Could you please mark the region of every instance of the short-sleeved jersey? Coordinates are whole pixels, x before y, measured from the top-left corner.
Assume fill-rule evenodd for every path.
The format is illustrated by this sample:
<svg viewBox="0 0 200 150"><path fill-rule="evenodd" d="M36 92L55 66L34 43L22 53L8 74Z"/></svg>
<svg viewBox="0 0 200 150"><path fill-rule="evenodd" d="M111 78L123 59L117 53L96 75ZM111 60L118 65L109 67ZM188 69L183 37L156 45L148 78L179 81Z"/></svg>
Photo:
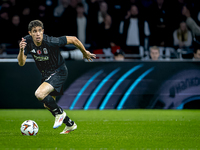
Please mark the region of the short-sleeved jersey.
<svg viewBox="0 0 200 150"><path fill-rule="evenodd" d="M30 53L35 61L37 67L42 74L47 72L51 72L55 70L61 66L63 63L64 65L64 60L60 53L60 49L59 48L67 44L67 41L66 36L56 37L51 37L47 35L43 34L43 40L41 45L40 46L36 46L33 41L32 37L29 35L25 36L24 39L26 39L27 45L24 50L24 54L27 56L28 53Z"/></svg>

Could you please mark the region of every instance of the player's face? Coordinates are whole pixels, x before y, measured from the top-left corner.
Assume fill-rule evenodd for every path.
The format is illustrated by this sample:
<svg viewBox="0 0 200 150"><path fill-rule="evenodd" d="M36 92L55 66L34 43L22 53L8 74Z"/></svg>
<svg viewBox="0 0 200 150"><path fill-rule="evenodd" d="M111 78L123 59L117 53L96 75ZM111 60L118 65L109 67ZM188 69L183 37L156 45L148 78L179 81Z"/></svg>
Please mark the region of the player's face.
<svg viewBox="0 0 200 150"><path fill-rule="evenodd" d="M36 26L38 27L33 27L31 31L29 31L29 33L32 37L34 42L37 46L41 45L43 38L44 29L41 28L43 27Z"/></svg>

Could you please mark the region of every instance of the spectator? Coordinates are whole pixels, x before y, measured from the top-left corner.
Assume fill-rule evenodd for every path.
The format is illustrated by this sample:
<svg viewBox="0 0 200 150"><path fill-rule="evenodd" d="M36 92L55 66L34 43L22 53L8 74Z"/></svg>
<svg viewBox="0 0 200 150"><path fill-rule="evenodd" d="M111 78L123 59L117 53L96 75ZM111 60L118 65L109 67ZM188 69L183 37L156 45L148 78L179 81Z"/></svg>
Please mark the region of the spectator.
<svg viewBox="0 0 200 150"><path fill-rule="evenodd" d="M98 0L89 0L87 1L88 5L88 18L89 24L91 28L96 28L96 27L98 24L98 17L97 17L99 9L99 5Z"/></svg>
<svg viewBox="0 0 200 150"><path fill-rule="evenodd" d="M81 1L77 3L83 3L84 6L84 10L86 11L84 11L87 16L88 14L88 3L86 1L88 0L78 0Z"/></svg>
<svg viewBox="0 0 200 150"><path fill-rule="evenodd" d="M200 60L200 47L198 50L197 48L194 52L193 60Z"/></svg>
<svg viewBox="0 0 200 150"><path fill-rule="evenodd" d="M28 5L24 6L21 10L20 19L22 23L23 21L23 24L21 24L23 29L22 31L21 29L22 35L24 35L28 34L27 29L27 25L32 19L33 21L33 17L31 13L32 12L30 7L31 6Z"/></svg>
<svg viewBox="0 0 200 150"><path fill-rule="evenodd" d="M43 22L44 26L46 25L45 29L45 33L48 34L52 35L54 34L52 30L52 26L47 26L47 24L49 24L53 25L53 23L52 19L48 16L52 13L49 13L47 7L45 3L41 3L37 6L36 15L35 14L34 19L37 19ZM52 15L53 17L53 12Z"/></svg>
<svg viewBox="0 0 200 150"><path fill-rule="evenodd" d="M179 27L179 23L183 20L185 20L185 16L182 15L182 10L183 8L186 4L185 0L173 0L172 4L172 8L171 8L173 12L172 11L171 17L175 28L178 28Z"/></svg>
<svg viewBox="0 0 200 150"><path fill-rule="evenodd" d="M95 0L90 0L88 4L89 7L88 12L89 26L94 29L95 29L99 26L98 25L102 23L104 18L108 13L108 5L105 1ZM96 31L91 31L94 32Z"/></svg>
<svg viewBox="0 0 200 150"><path fill-rule="evenodd" d="M76 13L77 0L70 0L69 6L65 8L65 9L60 19L60 24L57 25L59 25L58 28L60 28L60 34L64 34L62 33L72 36L76 35L76 21L77 11ZM66 19L71 21L70 22L66 21Z"/></svg>
<svg viewBox="0 0 200 150"><path fill-rule="evenodd" d="M78 5L78 0L70 0L70 6L75 9L76 9L77 3Z"/></svg>
<svg viewBox="0 0 200 150"><path fill-rule="evenodd" d="M87 0L88 8L88 15L87 13L88 17L88 24L89 28L94 29L96 29L96 28L98 25L98 19L97 17L99 9L99 4L98 0ZM92 30L91 34L95 32L95 30L94 31Z"/></svg>
<svg viewBox="0 0 200 150"><path fill-rule="evenodd" d="M191 31L188 30L187 27L186 23L183 21L179 23L181 24L180 25L178 29L174 31L173 35L174 45L176 49L179 48L185 49L189 49L189 48L192 44L192 36Z"/></svg>
<svg viewBox="0 0 200 150"><path fill-rule="evenodd" d="M54 12L55 7L58 5L58 1L60 0L44 0L45 2L46 8L48 12L48 14L50 14L53 18Z"/></svg>
<svg viewBox="0 0 200 150"><path fill-rule="evenodd" d="M159 47L155 46L151 46L153 47L150 47L150 59L153 60L161 60Z"/></svg>
<svg viewBox="0 0 200 150"><path fill-rule="evenodd" d="M112 17L108 14L104 17L104 21L99 25L100 26L96 29L97 31L94 43L96 43L92 45L92 49L94 53L98 54L102 54L106 55L106 57L113 59L113 55L117 50L121 49L121 48L118 43L118 37L120 37L116 34L119 33L115 31L115 28L113 28Z"/></svg>
<svg viewBox="0 0 200 150"><path fill-rule="evenodd" d="M125 16L127 12L126 11L130 9L130 6L135 5L137 5L138 9L140 9L141 10L143 6L141 2L141 0L128 0L124 1L122 6L123 8L123 12L122 12Z"/></svg>
<svg viewBox="0 0 200 150"><path fill-rule="evenodd" d="M20 16L16 14L17 15L13 15L11 19L11 24L12 22L11 26L10 31L12 34L12 39L11 37L10 41L12 44L12 46L10 47L15 48L19 49L17 48L19 47L19 43L21 39L24 35L22 35L21 31L22 29L20 21Z"/></svg>
<svg viewBox="0 0 200 150"><path fill-rule="evenodd" d="M6 8L2 8L0 12L1 25L2 23L5 24L3 23L8 23L10 18L9 19L10 14L9 16L9 10Z"/></svg>
<svg viewBox="0 0 200 150"><path fill-rule="evenodd" d="M99 28L97 28L98 32L96 35L96 38L97 48L110 48L118 45L117 40L117 38L118 36L113 27L112 20L111 16L107 14L108 15L104 16L104 20L99 26Z"/></svg>
<svg viewBox="0 0 200 150"><path fill-rule="evenodd" d="M10 2L5 0L6 1L2 1L1 4L0 10L5 8L6 9L8 13L12 13L10 12L11 10L11 3Z"/></svg>
<svg viewBox="0 0 200 150"><path fill-rule="evenodd" d="M194 41L193 46L194 46L193 55L193 60L200 60L200 42L196 41Z"/></svg>
<svg viewBox="0 0 200 150"><path fill-rule="evenodd" d="M190 10L185 6L184 6L182 10L182 14L187 17L186 22L187 26L189 27L193 34L193 36L200 36L200 26L198 26L196 22L195 22L191 16Z"/></svg>
<svg viewBox="0 0 200 150"><path fill-rule="evenodd" d="M119 61L124 61L125 57L124 56L124 52L120 49L118 49L114 54L114 60Z"/></svg>
<svg viewBox="0 0 200 150"><path fill-rule="evenodd" d="M24 24L24 21L26 25L27 24L33 19L33 16L30 14L32 13L31 8L29 5L27 5L23 7L21 11L21 16L20 16Z"/></svg>
<svg viewBox="0 0 200 150"><path fill-rule="evenodd" d="M150 45L155 45L165 47L163 46L169 45L171 44L172 46L172 41L169 40L173 38L172 37L173 30L170 30L170 25L169 27L170 22L170 18L169 16L170 14L167 3L166 4L165 0L156 0L149 8L149 15L148 20L151 34L150 37Z"/></svg>
<svg viewBox="0 0 200 150"><path fill-rule="evenodd" d="M76 28L77 33L76 34L78 38L83 44L87 43L87 24L88 26L87 21L87 15L86 17L85 12L84 5L82 3L78 3L76 8L77 14L76 20L76 24L77 30Z"/></svg>
<svg viewBox="0 0 200 150"><path fill-rule="evenodd" d="M106 1L109 7L108 12L109 15L111 15L113 24L114 24L115 30L118 30L119 29L119 25L121 21L124 17L126 13L127 9L125 9L128 6L121 0L108 0ZM129 6L130 8L130 5ZM125 5L125 8L124 7Z"/></svg>
<svg viewBox="0 0 200 150"><path fill-rule="evenodd" d="M120 28L121 40L121 46L125 53L131 53L138 54L139 52L139 47L144 45L144 21L142 17L140 17L138 8L136 5L132 5L130 8L130 11L128 11L127 15L123 21L122 20L120 24Z"/></svg>
<svg viewBox="0 0 200 150"><path fill-rule="evenodd" d="M43 22L47 22L46 19L47 19L46 12L46 5L44 4L39 4L36 11L37 15L36 13L35 19L38 19L42 21ZM44 24L45 26L45 23Z"/></svg>
<svg viewBox="0 0 200 150"><path fill-rule="evenodd" d="M17 5L16 0L7 0L10 2L12 11L12 14L15 13L13 14L17 13L20 8L21 7Z"/></svg>
<svg viewBox="0 0 200 150"><path fill-rule="evenodd" d="M10 37L8 35L8 30L6 29L10 29L11 23L10 23L9 8L1 8L0 13L0 34L1 32L0 41L2 43L9 43L10 41Z"/></svg>
<svg viewBox="0 0 200 150"><path fill-rule="evenodd" d="M103 21L105 17L108 13L108 5L105 1L101 1L103 2L100 2L99 6L98 17L97 15L98 19L98 24L101 24Z"/></svg>
<svg viewBox="0 0 200 150"><path fill-rule="evenodd" d="M192 5L193 7L192 6L190 10L193 11L191 13L193 14L191 15L194 20L197 24L199 27L200 25L200 10L199 5L200 7L200 1L198 0L194 0Z"/></svg>
<svg viewBox="0 0 200 150"><path fill-rule="evenodd" d="M64 21L62 16L65 10L67 10L69 6L70 2L70 0L59 0L58 6L55 7L53 11L54 21L54 27L58 29L56 33L55 31L54 34L55 36L59 36L62 35L63 30L61 29L64 28L64 25L62 24Z"/></svg>
<svg viewBox="0 0 200 150"><path fill-rule="evenodd" d="M61 17L66 7L67 8L69 6L70 0L60 0L60 4L54 8L54 17Z"/></svg>

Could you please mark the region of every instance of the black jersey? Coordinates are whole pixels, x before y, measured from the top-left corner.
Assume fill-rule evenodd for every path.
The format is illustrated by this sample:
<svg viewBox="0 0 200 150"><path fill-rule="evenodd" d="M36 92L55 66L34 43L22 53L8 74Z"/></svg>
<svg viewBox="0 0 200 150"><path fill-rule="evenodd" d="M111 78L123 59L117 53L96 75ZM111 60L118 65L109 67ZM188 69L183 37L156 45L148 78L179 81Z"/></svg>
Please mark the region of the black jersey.
<svg viewBox="0 0 200 150"><path fill-rule="evenodd" d="M40 46L36 46L33 41L32 37L29 35L25 36L24 39L26 39L27 45L24 50L24 54L27 56L28 53L32 53L31 54L36 63L36 65L40 72L43 74L47 72L51 72L55 70L61 66L63 63L64 65L64 60L60 53L59 47L61 47L67 44L67 41L66 36L56 37L51 37L47 35L43 34L43 40L41 45Z"/></svg>

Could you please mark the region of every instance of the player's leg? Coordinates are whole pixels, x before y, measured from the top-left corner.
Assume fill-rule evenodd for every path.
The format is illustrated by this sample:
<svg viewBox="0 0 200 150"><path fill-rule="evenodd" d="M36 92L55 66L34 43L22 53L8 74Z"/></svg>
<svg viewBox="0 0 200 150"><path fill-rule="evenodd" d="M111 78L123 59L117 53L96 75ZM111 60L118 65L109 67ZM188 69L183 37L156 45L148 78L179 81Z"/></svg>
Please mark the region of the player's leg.
<svg viewBox="0 0 200 150"><path fill-rule="evenodd" d="M77 128L77 126L74 121L72 121L67 115L63 121L63 122L66 126L65 129L60 133L62 134L66 134L70 132L71 131L73 131L70 129L74 129L73 130ZM51 108L48 108L44 103L44 107L50 111L54 117L56 116L54 112L49 109ZM56 100L56 96L52 96L53 99ZM60 109L62 109L61 106Z"/></svg>
<svg viewBox="0 0 200 150"><path fill-rule="evenodd" d="M54 86L54 91L51 91L49 94L53 97L55 101L55 97L53 96L62 95L63 93L63 85L66 80L68 74L67 69L65 65L64 65L62 66L58 69L54 73L47 77L45 75L42 81L48 82L53 88ZM63 119L63 123L66 124L67 127L71 127L75 125L76 124L72 121L71 120L68 116L65 116ZM58 106L60 110L64 112L62 108ZM51 110L52 114L58 116L52 111Z"/></svg>
<svg viewBox="0 0 200 150"><path fill-rule="evenodd" d="M49 109L51 108L48 108L44 103L44 107L50 111L55 118L55 113L54 112ZM56 100L56 96L52 96L53 99Z"/></svg>
<svg viewBox="0 0 200 150"><path fill-rule="evenodd" d="M55 116L55 122L53 128L57 128L58 127L62 124L65 117L66 117L66 113L61 109L60 108L57 104L53 97L48 94L52 92L53 90L54 92L54 87L50 84L46 82L43 82L38 88L35 93L36 98L45 104L45 106L49 108L49 110L51 110Z"/></svg>
<svg viewBox="0 0 200 150"><path fill-rule="evenodd" d="M77 126L74 122L75 121L72 121L67 115L64 120L63 121L63 122L68 128L73 126L75 124L75 125L77 129ZM52 111L44 104L44 107L50 111L55 118L55 113ZM66 134L66 128L60 133L62 134ZM56 96L52 96L53 99L56 100ZM67 132L69 133L68 129ZM62 109L61 106L60 109Z"/></svg>
<svg viewBox="0 0 200 150"><path fill-rule="evenodd" d="M35 96L36 96L38 100L42 101L48 94L49 96L49 92L50 94L53 90L54 92L54 87L50 84L46 82L43 82L38 88L35 92Z"/></svg>
<svg viewBox="0 0 200 150"><path fill-rule="evenodd" d="M73 124L72 120L71 122L70 119L67 119L70 117L66 116L63 122L64 123L67 125L72 126ZM44 104L44 107L50 111L55 118L55 113L52 111ZM52 97L56 102L56 96L52 96ZM59 108L63 110L60 106ZM69 123L68 124L68 122L69 122Z"/></svg>
<svg viewBox="0 0 200 150"><path fill-rule="evenodd" d="M56 101L48 94L51 93L53 90L54 92L54 87L48 83L47 82L43 82L38 88L35 93L35 95L39 101L43 102L49 109L55 112L55 114L61 114L62 112L59 108L57 104L56 105Z"/></svg>

